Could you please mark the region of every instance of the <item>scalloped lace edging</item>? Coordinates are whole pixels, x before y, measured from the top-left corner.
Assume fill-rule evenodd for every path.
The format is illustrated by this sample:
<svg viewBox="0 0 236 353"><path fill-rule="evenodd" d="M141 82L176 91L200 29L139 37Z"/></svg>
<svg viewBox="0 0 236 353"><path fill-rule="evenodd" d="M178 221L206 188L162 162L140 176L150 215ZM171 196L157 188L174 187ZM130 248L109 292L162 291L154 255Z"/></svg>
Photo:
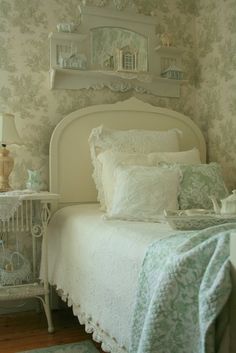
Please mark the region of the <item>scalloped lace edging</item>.
<svg viewBox="0 0 236 353"><path fill-rule="evenodd" d="M57 292L60 296L63 301L67 302L67 305L72 308L74 315L78 317L80 324L85 325L85 331L91 334L94 341L101 343L101 347L104 352L111 353L128 353L125 347L120 347L115 339L111 337L108 333L101 329L99 323L93 323L91 316L86 315L86 313L82 312L79 305L73 302L69 295L69 293L65 294L62 288L57 286L59 285L53 284L56 288Z"/></svg>
<svg viewBox="0 0 236 353"><path fill-rule="evenodd" d="M1 195L4 197L0 197L0 220L4 222L9 221L10 218L14 215L16 211L22 203L20 196L11 196Z"/></svg>

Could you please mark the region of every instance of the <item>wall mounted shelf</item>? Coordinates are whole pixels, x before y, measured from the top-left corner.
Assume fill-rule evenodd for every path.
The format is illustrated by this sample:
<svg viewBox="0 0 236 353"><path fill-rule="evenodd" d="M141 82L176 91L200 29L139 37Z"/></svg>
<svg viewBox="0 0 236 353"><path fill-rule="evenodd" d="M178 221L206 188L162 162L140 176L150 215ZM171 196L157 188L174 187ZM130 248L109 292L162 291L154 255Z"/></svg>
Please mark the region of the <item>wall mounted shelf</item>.
<svg viewBox="0 0 236 353"><path fill-rule="evenodd" d="M174 63L179 65L180 61L181 49L172 47L166 48L156 46L157 37L155 31L156 21L153 17L136 14L125 14L118 11L100 9L86 6L82 11L82 22L78 29L80 33L74 33L54 32L49 34L50 46L50 70L49 72L51 89L87 89L91 88L96 89L107 87L114 91L124 92L131 90L155 94L159 96L176 97L180 97L180 86L184 81L162 78L161 74L168 64ZM128 47L128 54L134 52L138 54L136 65L132 66L136 69L128 73L128 70L119 71L121 64L117 61L123 59L116 55Z"/></svg>
<svg viewBox="0 0 236 353"><path fill-rule="evenodd" d="M147 80L141 79L141 75L130 75L125 73L121 75L120 73L89 70L84 70L62 69L50 69L50 89L87 89L91 88L96 89L100 89L104 87L107 87L113 91L120 92L126 92L130 90L134 90L141 93L149 92L160 96L179 97L180 93L180 84L187 81L181 81L164 78L158 76L154 77L155 76L146 77Z"/></svg>

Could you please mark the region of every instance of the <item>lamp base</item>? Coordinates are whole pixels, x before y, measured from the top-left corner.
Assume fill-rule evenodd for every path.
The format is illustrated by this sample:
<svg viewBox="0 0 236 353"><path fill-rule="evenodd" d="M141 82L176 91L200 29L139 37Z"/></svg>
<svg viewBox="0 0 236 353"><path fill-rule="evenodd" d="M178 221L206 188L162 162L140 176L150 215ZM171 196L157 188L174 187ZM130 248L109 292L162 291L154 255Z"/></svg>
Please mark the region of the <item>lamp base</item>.
<svg viewBox="0 0 236 353"><path fill-rule="evenodd" d="M12 171L14 165L14 161L12 157L10 156L9 155L9 150L7 150L5 146L4 146L0 148L0 192L5 192L11 190L11 187L9 183L9 176Z"/></svg>

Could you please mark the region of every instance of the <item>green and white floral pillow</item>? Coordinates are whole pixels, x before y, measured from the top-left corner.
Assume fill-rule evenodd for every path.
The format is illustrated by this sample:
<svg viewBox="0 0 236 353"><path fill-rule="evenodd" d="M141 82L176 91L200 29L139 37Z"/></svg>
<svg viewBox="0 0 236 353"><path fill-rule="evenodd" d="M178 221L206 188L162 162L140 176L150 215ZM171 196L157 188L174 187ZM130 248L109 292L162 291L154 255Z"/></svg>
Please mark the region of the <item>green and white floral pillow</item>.
<svg viewBox="0 0 236 353"><path fill-rule="evenodd" d="M187 165L172 165L168 164L168 168L178 168L181 170L182 174L181 188L179 196L179 209L185 209L200 208L209 209L213 208L212 202L209 197L209 196L213 195L219 200L226 197L228 195L228 191L226 187L224 182L220 165L214 162L209 164Z"/></svg>

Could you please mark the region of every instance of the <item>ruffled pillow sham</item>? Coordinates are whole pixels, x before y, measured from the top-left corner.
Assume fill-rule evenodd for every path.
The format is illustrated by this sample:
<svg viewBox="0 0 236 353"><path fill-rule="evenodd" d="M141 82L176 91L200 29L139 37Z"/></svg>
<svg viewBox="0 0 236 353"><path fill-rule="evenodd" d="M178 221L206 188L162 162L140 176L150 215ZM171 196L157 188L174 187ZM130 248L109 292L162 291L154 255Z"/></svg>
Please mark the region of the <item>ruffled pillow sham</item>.
<svg viewBox="0 0 236 353"><path fill-rule="evenodd" d="M159 221L163 214L164 209L169 209L174 210L178 209L178 197L181 174L178 170L171 170L164 168L155 167L133 166L122 166L115 169L115 182L113 198L106 217L109 219L116 219L142 221Z"/></svg>
<svg viewBox="0 0 236 353"><path fill-rule="evenodd" d="M105 202L102 189L101 174L101 165L97 158L100 153L110 149L114 151L132 153L140 153L145 154L153 152L174 151L179 151L180 147L179 139L181 135L181 130L173 129L167 131L137 130L117 130L105 128L102 126L99 127L92 129L89 139L89 143L92 162L94 168L93 177L98 193L98 201L100 201L103 210L105 207Z"/></svg>
<svg viewBox="0 0 236 353"><path fill-rule="evenodd" d="M196 148L188 151L176 152L159 152L147 154L135 153L131 153L117 152L110 150L108 150L98 155L98 159L101 164L101 190L100 194L104 200L106 208L109 208L113 197L115 181L115 168L120 165L134 165L153 166L157 166L161 161L170 162L182 163L189 164L194 164L201 163L200 159L199 152Z"/></svg>
<svg viewBox="0 0 236 353"><path fill-rule="evenodd" d="M209 209L213 208L213 204L209 197L209 196L213 195L219 200L226 197L228 195L228 191L223 178L221 167L218 163L212 162L213 163L206 164L192 165L162 164L163 167L166 167L171 170L180 170L182 174L182 179L180 187L179 201L179 205L180 209L187 209L200 208Z"/></svg>

